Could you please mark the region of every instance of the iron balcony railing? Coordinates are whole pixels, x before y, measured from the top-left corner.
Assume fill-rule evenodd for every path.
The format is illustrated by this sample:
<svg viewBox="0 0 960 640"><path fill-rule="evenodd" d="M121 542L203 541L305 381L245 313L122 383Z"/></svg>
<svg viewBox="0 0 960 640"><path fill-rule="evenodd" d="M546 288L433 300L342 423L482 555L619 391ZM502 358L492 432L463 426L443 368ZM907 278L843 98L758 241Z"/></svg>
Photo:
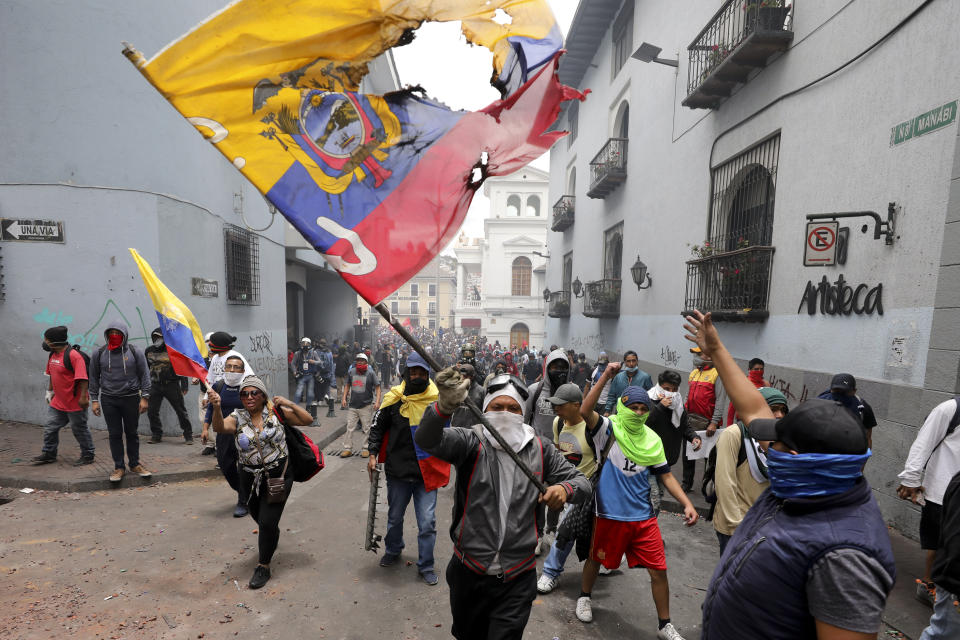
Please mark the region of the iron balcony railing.
<svg viewBox="0 0 960 640"><path fill-rule="evenodd" d="M705 313L711 311L715 320L765 320L769 315L769 296L774 246L756 246L726 252L707 255L687 262L687 273L685 303L685 311L699 310Z"/></svg>
<svg viewBox="0 0 960 640"><path fill-rule="evenodd" d="M570 315L570 291L555 291L550 293L548 312L549 316L555 318L568 318Z"/></svg>
<svg viewBox="0 0 960 640"><path fill-rule="evenodd" d="M621 279L604 279L584 284L585 293L584 302L584 316L595 318L602 318L619 317L620 309Z"/></svg>
<svg viewBox="0 0 960 640"><path fill-rule="evenodd" d="M688 72L687 97L683 102L684 106L695 108L715 108L727 98L739 83L746 82L751 72L766 65L771 56L788 48L793 39L792 26L793 5L786 0L727 0L688 47Z"/></svg>
<svg viewBox="0 0 960 640"><path fill-rule="evenodd" d="M590 198L603 199L626 179L628 138L611 138L605 144L598 154L594 157L590 164L590 187L587 194Z"/></svg>
<svg viewBox="0 0 960 640"><path fill-rule="evenodd" d="M575 213L575 197L572 195L564 195L557 201L553 207L553 217L551 230L561 232L573 225Z"/></svg>

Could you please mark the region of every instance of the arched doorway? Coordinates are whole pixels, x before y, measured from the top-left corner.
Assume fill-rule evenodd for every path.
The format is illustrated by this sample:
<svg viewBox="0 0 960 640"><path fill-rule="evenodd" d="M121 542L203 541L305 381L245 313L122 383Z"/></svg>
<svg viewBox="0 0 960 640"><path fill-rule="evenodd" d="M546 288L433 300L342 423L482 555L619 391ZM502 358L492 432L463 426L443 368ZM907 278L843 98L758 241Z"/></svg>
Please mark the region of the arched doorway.
<svg viewBox="0 0 960 640"><path fill-rule="evenodd" d="M522 347L525 345L529 345L529 329L527 325L523 323L516 323L511 327L510 334L510 347Z"/></svg>

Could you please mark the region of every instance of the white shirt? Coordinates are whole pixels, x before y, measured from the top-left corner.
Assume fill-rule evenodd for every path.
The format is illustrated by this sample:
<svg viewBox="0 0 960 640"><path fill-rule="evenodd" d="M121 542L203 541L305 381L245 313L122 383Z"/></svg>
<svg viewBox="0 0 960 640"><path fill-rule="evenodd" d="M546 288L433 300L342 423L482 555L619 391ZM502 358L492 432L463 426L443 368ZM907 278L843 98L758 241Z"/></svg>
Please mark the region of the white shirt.
<svg viewBox="0 0 960 640"><path fill-rule="evenodd" d="M898 476L902 485L906 487L924 486L924 499L942 506L944 494L951 479L960 469L960 427L944 439L950 421L958 409L957 401L950 399L940 404L931 411L918 433L906 459L904 470Z"/></svg>
<svg viewBox="0 0 960 640"><path fill-rule="evenodd" d="M238 352L234 350L230 350L224 353L211 355L208 373L207 384L211 386L223 378L225 362L230 357L238 357L244 362L244 377L248 376L255 375L255 372L243 356Z"/></svg>

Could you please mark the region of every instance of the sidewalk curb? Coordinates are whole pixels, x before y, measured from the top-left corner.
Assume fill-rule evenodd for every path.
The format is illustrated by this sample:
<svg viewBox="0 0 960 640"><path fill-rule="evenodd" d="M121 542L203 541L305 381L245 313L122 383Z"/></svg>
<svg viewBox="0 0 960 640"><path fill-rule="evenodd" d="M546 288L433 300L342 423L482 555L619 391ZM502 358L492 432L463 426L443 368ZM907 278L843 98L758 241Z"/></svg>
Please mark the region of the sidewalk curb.
<svg viewBox="0 0 960 640"><path fill-rule="evenodd" d="M39 490L66 492L84 492L131 488L147 486L162 482L167 483L180 482L211 477L221 477L219 468L212 467L208 469L173 472L158 472L145 479L128 472L120 483L111 483L108 479L92 478L73 480L27 480L14 476L0 474L0 486L15 489L19 489L28 487ZM321 451L343 435L347 431L344 424L315 443Z"/></svg>

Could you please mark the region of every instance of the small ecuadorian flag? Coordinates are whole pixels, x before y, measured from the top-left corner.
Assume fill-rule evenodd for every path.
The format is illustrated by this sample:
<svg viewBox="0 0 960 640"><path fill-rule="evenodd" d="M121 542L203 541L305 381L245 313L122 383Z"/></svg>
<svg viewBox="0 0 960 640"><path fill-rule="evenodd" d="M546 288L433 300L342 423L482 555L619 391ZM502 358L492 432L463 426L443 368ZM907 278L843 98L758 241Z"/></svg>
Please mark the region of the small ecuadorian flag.
<svg viewBox="0 0 960 640"><path fill-rule="evenodd" d="M177 375L207 380L207 370L204 359L208 351L200 328L190 309L173 294L158 278L149 264L135 250L129 249L138 267L156 311L172 367Z"/></svg>

